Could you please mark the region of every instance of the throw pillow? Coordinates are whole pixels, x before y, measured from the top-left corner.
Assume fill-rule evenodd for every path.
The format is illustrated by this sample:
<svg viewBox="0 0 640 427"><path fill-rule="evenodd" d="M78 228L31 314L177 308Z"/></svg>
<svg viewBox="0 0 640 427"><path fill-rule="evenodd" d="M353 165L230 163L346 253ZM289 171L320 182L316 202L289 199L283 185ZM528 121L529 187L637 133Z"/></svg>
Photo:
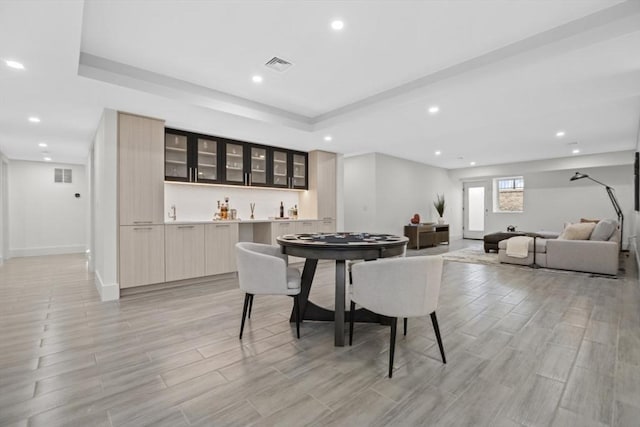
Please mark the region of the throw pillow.
<svg viewBox="0 0 640 427"><path fill-rule="evenodd" d="M615 231L618 225L616 220L612 219L605 219L598 222L595 227L589 239L599 241L608 241Z"/></svg>
<svg viewBox="0 0 640 427"><path fill-rule="evenodd" d="M590 223L583 223L569 224L564 230L558 238L558 239L571 240L588 240L596 224L588 222Z"/></svg>
<svg viewBox="0 0 640 427"><path fill-rule="evenodd" d="M580 221L580 223L597 223L601 220L597 219L591 219L581 218Z"/></svg>

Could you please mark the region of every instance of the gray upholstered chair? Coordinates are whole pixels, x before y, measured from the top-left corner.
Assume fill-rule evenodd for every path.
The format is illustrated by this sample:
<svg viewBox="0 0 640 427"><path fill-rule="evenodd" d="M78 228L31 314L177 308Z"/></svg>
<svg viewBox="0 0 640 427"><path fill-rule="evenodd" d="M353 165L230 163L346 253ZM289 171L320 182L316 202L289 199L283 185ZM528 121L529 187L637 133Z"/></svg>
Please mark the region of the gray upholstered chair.
<svg viewBox="0 0 640 427"><path fill-rule="evenodd" d="M239 338L241 339L247 315L250 319L254 295L286 295L294 297L294 308L296 320L296 327L297 337L300 338L300 311L299 296L301 288L301 276L299 270L287 266L287 256L282 254L280 247L263 244L246 242L238 242L236 246L236 254L239 284L241 290L245 291L245 297Z"/></svg>
<svg viewBox="0 0 640 427"><path fill-rule="evenodd" d="M438 255L434 256L407 257L382 259L354 264L352 268L352 280L351 310L353 313L356 304L376 313L390 318L391 322L390 356L389 363L389 378L392 377L396 333L397 317L420 317L430 315L443 363L447 363L436 316L436 311L441 283L443 266L443 258ZM349 344L353 342L353 316L350 317Z"/></svg>

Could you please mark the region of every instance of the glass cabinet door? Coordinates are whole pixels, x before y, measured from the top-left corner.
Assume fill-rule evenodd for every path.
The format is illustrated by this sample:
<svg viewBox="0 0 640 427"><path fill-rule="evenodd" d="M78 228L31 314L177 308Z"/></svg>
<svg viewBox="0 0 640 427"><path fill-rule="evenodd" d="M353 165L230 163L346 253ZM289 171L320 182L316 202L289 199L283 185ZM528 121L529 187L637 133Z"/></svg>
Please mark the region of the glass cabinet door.
<svg viewBox="0 0 640 427"><path fill-rule="evenodd" d="M273 150L273 162L272 166L273 170L273 185L275 186L288 187L288 162L287 164L288 153L285 151L279 151Z"/></svg>
<svg viewBox="0 0 640 427"><path fill-rule="evenodd" d="M306 188L307 179L306 172L307 171L306 164L306 156L299 154L293 154L293 163L292 188Z"/></svg>
<svg viewBox="0 0 640 427"><path fill-rule="evenodd" d="M187 163L188 159L187 140L187 136L175 134L167 133L165 135L165 177L170 180L187 181L189 180L189 171Z"/></svg>
<svg viewBox="0 0 640 427"><path fill-rule="evenodd" d="M251 147L251 158L250 181L250 185L267 185L267 174L266 170L267 164L267 150L264 148Z"/></svg>
<svg viewBox="0 0 640 427"><path fill-rule="evenodd" d="M217 142L212 140L198 138L197 143L197 177L196 181L202 180L213 181L218 181L217 160Z"/></svg>
<svg viewBox="0 0 640 427"><path fill-rule="evenodd" d="M238 144L226 143L226 162L225 166L226 174L226 182L244 184L245 182L243 163L244 158L243 153L244 145Z"/></svg>

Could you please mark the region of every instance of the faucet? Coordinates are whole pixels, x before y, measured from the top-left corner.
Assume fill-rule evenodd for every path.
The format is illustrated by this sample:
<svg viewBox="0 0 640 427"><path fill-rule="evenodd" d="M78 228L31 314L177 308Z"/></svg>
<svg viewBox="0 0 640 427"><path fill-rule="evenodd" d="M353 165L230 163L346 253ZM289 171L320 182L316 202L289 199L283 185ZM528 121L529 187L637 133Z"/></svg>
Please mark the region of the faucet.
<svg viewBox="0 0 640 427"><path fill-rule="evenodd" d="M176 207L175 205L171 205L170 210L168 213L168 217L171 219L176 220Z"/></svg>

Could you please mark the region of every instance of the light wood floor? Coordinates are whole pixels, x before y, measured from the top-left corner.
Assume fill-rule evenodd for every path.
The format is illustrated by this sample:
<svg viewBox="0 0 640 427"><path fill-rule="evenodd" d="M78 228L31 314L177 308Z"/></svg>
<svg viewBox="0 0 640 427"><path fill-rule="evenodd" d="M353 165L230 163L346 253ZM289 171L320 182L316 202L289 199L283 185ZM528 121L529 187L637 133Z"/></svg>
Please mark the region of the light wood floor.
<svg viewBox="0 0 640 427"><path fill-rule="evenodd" d="M241 343L237 338L243 298L234 278L213 283L128 296L117 302L101 303L81 256L53 256L9 260L0 270L0 426L71 426L297 425L472 425L637 426L640 415L640 294L636 269L626 260L627 277L616 280L506 266L446 263L438 314L449 364L442 365L428 318L410 320L409 335L398 340L394 378L386 378L389 329L378 325L356 325L354 347L334 348L333 325L305 322L298 341L288 321L291 299L284 297L256 297L253 314ZM311 299L331 305L333 273L331 264L320 265Z"/></svg>

